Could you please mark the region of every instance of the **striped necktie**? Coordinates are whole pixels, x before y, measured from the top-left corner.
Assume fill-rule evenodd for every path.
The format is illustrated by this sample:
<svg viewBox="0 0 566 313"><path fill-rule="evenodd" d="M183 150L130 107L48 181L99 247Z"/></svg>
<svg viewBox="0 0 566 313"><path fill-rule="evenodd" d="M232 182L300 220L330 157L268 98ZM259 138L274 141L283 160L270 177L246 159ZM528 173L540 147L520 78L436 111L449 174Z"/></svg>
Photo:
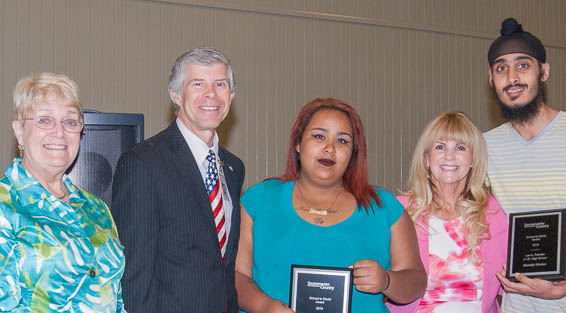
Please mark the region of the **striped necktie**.
<svg viewBox="0 0 566 313"><path fill-rule="evenodd" d="M220 185L218 171L216 163L216 157L214 151L210 150L206 158L208 162L208 166L206 176L206 187L212 209L216 227L222 259L224 262L224 258L226 249L226 241L225 212L223 205L222 193L220 189Z"/></svg>

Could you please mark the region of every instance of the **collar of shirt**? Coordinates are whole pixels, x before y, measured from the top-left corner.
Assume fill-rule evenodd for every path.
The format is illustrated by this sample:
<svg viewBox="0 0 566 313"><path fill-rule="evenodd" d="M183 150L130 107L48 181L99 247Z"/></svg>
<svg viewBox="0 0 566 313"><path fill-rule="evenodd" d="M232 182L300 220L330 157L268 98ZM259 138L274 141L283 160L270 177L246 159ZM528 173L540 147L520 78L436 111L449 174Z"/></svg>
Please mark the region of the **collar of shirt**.
<svg viewBox="0 0 566 313"><path fill-rule="evenodd" d="M54 221L63 221L70 225L76 223L77 229L81 230L80 223L80 219L76 214L86 202L84 194L77 188L72 183L66 174L63 177L63 182L68 189L70 205L60 200L46 190L21 164L22 158L15 158L6 170L5 174L13 188L21 205L21 209L33 215L43 214Z"/></svg>
<svg viewBox="0 0 566 313"><path fill-rule="evenodd" d="M205 176L206 170L205 164L207 165L206 157L211 149L215 152L217 158L217 162L219 161L218 150L218 143L219 141L217 133L215 132L213 140L213 146L209 147L204 141L187 128L178 117L176 120L177 125L180 130L194 157L198 165L202 175Z"/></svg>

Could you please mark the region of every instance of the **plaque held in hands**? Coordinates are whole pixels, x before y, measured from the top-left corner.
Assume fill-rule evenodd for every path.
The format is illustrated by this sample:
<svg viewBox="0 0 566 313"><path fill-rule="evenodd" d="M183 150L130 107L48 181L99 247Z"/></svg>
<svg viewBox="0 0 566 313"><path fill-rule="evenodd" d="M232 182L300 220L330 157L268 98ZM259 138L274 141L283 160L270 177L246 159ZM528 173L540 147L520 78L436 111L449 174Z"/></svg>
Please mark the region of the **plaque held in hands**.
<svg viewBox="0 0 566 313"><path fill-rule="evenodd" d="M291 269L290 308L297 313L320 313L328 312L351 313L351 306L353 279L353 269L347 268L326 267L312 266L292 265Z"/></svg>
<svg viewBox="0 0 566 313"><path fill-rule="evenodd" d="M566 262L563 246L566 242L565 221L566 215L566 209L561 209L557 210L551 210L511 213L509 216L509 227L508 248L507 271L506 275L509 280L516 282L515 273L520 273L525 275L530 278L538 278L548 280L565 280L565 268Z"/></svg>

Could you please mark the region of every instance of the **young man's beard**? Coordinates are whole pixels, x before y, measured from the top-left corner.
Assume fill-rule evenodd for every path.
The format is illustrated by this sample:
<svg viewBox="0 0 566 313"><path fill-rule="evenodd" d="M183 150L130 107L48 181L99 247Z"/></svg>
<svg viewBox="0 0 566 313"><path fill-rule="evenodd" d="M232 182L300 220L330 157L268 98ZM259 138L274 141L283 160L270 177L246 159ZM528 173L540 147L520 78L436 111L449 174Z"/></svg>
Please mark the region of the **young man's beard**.
<svg viewBox="0 0 566 313"><path fill-rule="evenodd" d="M523 105L509 106L503 103L494 88L492 88L493 90L499 106L502 118L507 121L522 123L522 124L527 123L536 117L540 110L541 106L544 101L545 95L544 85L539 76L538 83L538 88L537 93L533 99L527 103Z"/></svg>

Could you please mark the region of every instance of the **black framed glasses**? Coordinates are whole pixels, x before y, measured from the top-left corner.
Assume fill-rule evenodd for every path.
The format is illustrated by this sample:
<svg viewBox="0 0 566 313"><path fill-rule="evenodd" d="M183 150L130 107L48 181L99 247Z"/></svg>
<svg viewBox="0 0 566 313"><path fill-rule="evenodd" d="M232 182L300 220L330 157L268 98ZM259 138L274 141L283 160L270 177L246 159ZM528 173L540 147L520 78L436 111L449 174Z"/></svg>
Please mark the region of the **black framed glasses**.
<svg viewBox="0 0 566 313"><path fill-rule="evenodd" d="M73 119L66 119L59 121L53 117L47 116L40 116L33 118L23 118L23 120L30 120L34 121L34 125L39 128L47 130L54 129L58 121L62 124L63 128L66 132L75 133L81 132L83 128L83 124L79 120Z"/></svg>

